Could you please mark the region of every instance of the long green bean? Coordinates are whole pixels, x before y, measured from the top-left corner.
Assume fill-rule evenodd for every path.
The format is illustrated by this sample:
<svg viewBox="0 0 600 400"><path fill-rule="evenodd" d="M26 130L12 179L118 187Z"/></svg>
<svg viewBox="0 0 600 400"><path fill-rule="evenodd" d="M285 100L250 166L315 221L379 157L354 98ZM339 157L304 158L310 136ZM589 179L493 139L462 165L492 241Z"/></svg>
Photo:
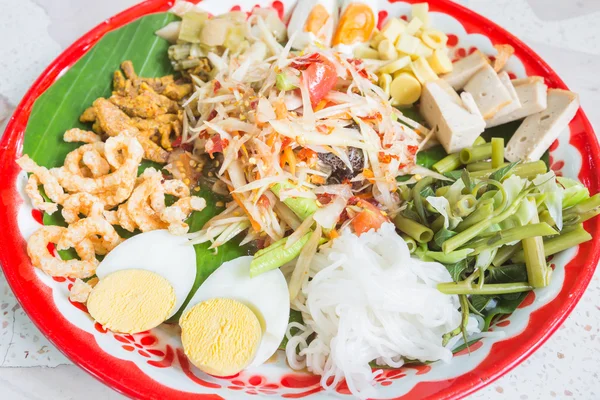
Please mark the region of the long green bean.
<svg viewBox="0 0 600 400"><path fill-rule="evenodd" d="M284 244L287 238L282 239L265 249L266 251L257 256L254 257L250 265L250 276L253 277L257 276L265 272L278 268L297 257L300 253L302 249L309 239L312 232L306 234L289 248L285 249Z"/></svg>
<svg viewBox="0 0 600 400"><path fill-rule="evenodd" d="M406 218L399 214L393 219L394 223L398 229L407 235L411 237L420 243L425 243L430 241L433 237L433 231L425 226L411 219Z"/></svg>
<svg viewBox="0 0 600 400"><path fill-rule="evenodd" d="M437 289L444 294L453 295L497 295L515 293L524 292L532 290L534 288L527 282L510 283L496 284L486 284L482 287L469 282L464 281L457 283L452 282L450 283L440 283L437 285Z"/></svg>
<svg viewBox="0 0 600 400"><path fill-rule="evenodd" d="M423 202L423 198L421 195L421 191L426 187L433 183L433 177L424 177L416 183L413 189L413 203L415 207L416 211L420 218L422 223L426 222L425 212Z"/></svg>
<svg viewBox="0 0 600 400"><path fill-rule="evenodd" d="M442 246L444 252L448 253L463 245L494 224L498 224L515 213L520 205L521 201L526 195L529 192L522 192L506 209L494 217L483 220L473 225L444 242Z"/></svg>
<svg viewBox="0 0 600 400"><path fill-rule="evenodd" d="M495 137L491 139L492 154L491 155L491 164L494 169L501 167L504 162L504 139Z"/></svg>
<svg viewBox="0 0 600 400"><path fill-rule="evenodd" d="M467 165L466 168L469 172L476 172L493 169L491 161L482 161L473 163ZM508 165L508 163L503 163L499 166L502 167Z"/></svg>
<svg viewBox="0 0 600 400"><path fill-rule="evenodd" d="M435 196L436 194L436 198L437 197L445 196L447 193L450 187L451 186L443 186L436 189Z"/></svg>
<svg viewBox="0 0 600 400"><path fill-rule="evenodd" d="M460 159L461 163L465 164L469 164L475 162L490 159L492 155L492 146L490 142L485 144L481 145L463 149L460 153Z"/></svg>
<svg viewBox="0 0 600 400"><path fill-rule="evenodd" d="M495 247L499 247L514 241L517 241L533 237L553 236L560 233L546 223L534 222L535 220L540 221L535 214L531 222L533 222L527 225L515 227L503 230L499 232L487 242L488 246Z"/></svg>
<svg viewBox="0 0 600 400"><path fill-rule="evenodd" d="M585 221L592 218L600 213L600 193L599 193L583 201L576 205L565 210L563 216L563 222L571 224L586 222Z"/></svg>
<svg viewBox="0 0 600 400"><path fill-rule="evenodd" d="M545 162L541 161L537 161L526 163L522 163L517 165L512 169L511 173L518 176L522 178L535 178L537 175L542 174L547 172L547 168ZM472 178L479 178L479 179L488 177L497 170L494 169L472 172L471 175Z"/></svg>
<svg viewBox="0 0 600 400"><path fill-rule="evenodd" d="M529 282L532 287L537 288L545 287L549 284L552 271L553 270L546 265L546 257L544 251L544 245L542 235L536 235L538 236L524 238L522 242L527 273ZM539 219L538 214L534 213L530 223L534 223L523 228L538 225ZM534 206L535 206L535 199L531 198L524 199ZM549 227L546 223L545 225Z"/></svg>
<svg viewBox="0 0 600 400"><path fill-rule="evenodd" d="M568 230L565 229L563 233L555 237L549 238L543 241L545 256L549 256L588 241L592 239L592 236L584 229L582 223L572 229ZM511 259L513 262L517 263L525 261L525 255L523 250L516 252Z"/></svg>
<svg viewBox="0 0 600 400"><path fill-rule="evenodd" d="M481 221L492 216L494 209L493 203L494 203L492 199L487 199L480 201L476 209L462 221L458 224L455 230L458 232L461 232Z"/></svg>

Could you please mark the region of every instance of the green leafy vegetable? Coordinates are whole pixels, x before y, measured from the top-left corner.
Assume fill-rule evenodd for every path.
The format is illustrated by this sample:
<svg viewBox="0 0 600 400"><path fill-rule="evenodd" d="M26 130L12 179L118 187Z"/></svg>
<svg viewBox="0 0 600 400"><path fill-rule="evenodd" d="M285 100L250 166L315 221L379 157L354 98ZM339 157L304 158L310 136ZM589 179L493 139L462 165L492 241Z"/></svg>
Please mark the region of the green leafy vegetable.
<svg viewBox="0 0 600 400"><path fill-rule="evenodd" d="M490 309L485 313L484 326L482 331L488 331L491 324L495 317L498 317L502 315L509 314L513 313L523 301L529 292L524 292L519 294L516 298L512 297L501 296L498 300L494 308Z"/></svg>
<svg viewBox="0 0 600 400"><path fill-rule="evenodd" d="M79 116L97 98L111 96L112 73L119 68L122 61L131 60L140 76L153 77L163 76L173 72L166 54L169 43L153 33L177 18L171 13L158 13L141 18L121 28L108 33L86 54L37 99L33 107L24 136L23 152L39 164L50 168L62 165L66 154L78 147L79 143L68 143L63 141L63 135L66 130L73 128L88 130L90 127L79 122Z"/></svg>
<svg viewBox="0 0 600 400"><path fill-rule="evenodd" d="M292 309L290 312L289 319L289 323L298 323L303 325L304 323L301 312ZM279 344L279 349L281 350L285 350L285 348L289 340L288 341L287 335L284 335L284 336L280 345ZM300 329L292 327L290 331L291 336L294 336L299 330Z"/></svg>
<svg viewBox="0 0 600 400"><path fill-rule="evenodd" d="M510 174L514 167L520 163L519 161L508 164L508 165L505 166L498 169L491 174L489 178L500 182L506 177Z"/></svg>

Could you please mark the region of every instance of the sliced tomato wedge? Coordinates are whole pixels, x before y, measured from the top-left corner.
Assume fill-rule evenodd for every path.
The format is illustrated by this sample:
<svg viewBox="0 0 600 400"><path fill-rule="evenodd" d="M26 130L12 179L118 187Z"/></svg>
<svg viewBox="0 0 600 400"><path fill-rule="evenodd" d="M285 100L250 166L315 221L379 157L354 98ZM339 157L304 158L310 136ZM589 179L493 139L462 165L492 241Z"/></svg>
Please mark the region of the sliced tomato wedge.
<svg viewBox="0 0 600 400"><path fill-rule="evenodd" d="M333 63L326 58L321 56L322 57L313 57L307 68L302 72L304 81L306 82L312 106L315 107L335 86L338 78L336 69Z"/></svg>
<svg viewBox="0 0 600 400"><path fill-rule="evenodd" d="M358 236L372 229L377 230L384 223L390 221L375 205L363 200L361 200L356 204L364 209L357 215L356 215L352 221L352 225L355 232Z"/></svg>

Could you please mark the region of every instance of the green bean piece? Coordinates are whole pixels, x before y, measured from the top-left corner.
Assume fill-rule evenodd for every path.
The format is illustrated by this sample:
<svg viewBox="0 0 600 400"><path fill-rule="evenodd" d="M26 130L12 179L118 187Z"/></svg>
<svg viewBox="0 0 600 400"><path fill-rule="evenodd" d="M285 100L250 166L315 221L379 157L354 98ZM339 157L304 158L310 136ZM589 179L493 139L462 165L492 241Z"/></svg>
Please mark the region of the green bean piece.
<svg viewBox="0 0 600 400"><path fill-rule="evenodd" d="M415 240L420 243L426 243L432 240L433 236L433 231L425 226L411 219L406 218L399 214L393 219L394 223L399 230L407 235L411 237Z"/></svg>
<svg viewBox="0 0 600 400"><path fill-rule="evenodd" d="M491 157L491 164L493 169L500 168L504 162L504 139L502 138L495 137L491 139L492 152Z"/></svg>
<svg viewBox="0 0 600 400"><path fill-rule="evenodd" d="M417 244L415 240L411 237L405 234L401 234L401 236L406 243L409 250L410 254L412 254L416 251L417 247Z"/></svg>
<svg viewBox="0 0 600 400"><path fill-rule="evenodd" d="M424 177L416 183L413 189L413 203L415 207L417 213L422 223L426 222L425 210L423 202L423 198L421 195L421 191L426 187L433 183L433 177Z"/></svg>
<svg viewBox="0 0 600 400"><path fill-rule="evenodd" d="M494 207L492 199L485 199L480 201L476 209L462 221L458 224L455 230L458 232L461 232L474 225L479 222L491 217L493 215Z"/></svg>
<svg viewBox="0 0 600 400"><path fill-rule="evenodd" d="M472 195L462 195L457 201L454 207L455 214L460 217L465 217L469 215L475 211L477 204L477 199Z"/></svg>
<svg viewBox="0 0 600 400"><path fill-rule="evenodd" d="M463 165L460 161L460 153L454 153L450 154L439 161L432 166L432 169L441 174L459 169Z"/></svg>
<svg viewBox="0 0 600 400"><path fill-rule="evenodd" d="M286 238L282 239L268 247L265 252L262 253L258 256L255 255L250 265L250 276L253 277L257 276L265 272L278 268L297 257L300 253L302 249L309 239L312 232L309 232L290 247L286 249L283 244L288 239Z"/></svg>
<svg viewBox="0 0 600 400"><path fill-rule="evenodd" d="M549 285L552 269L547 266L542 235L537 236L524 238L522 241L524 255L528 278L530 285L535 288L541 288ZM534 225L528 225L522 228L531 227L539 223L539 217L535 212L530 222L534 224ZM536 200L530 197L523 201L527 201L534 205Z"/></svg>
<svg viewBox="0 0 600 400"><path fill-rule="evenodd" d="M499 249L497 253L492 262L493 265L497 267L501 266L515 255L518 251L522 249L522 243L517 244L512 246L504 246Z"/></svg>
<svg viewBox="0 0 600 400"><path fill-rule="evenodd" d="M511 173L520 177L530 179L535 178L537 175L542 174L547 172L547 168L545 162L541 161L537 161L526 163L522 163L517 165L512 169ZM489 177L496 170L491 169L489 170L477 171L471 173L471 177L480 179Z"/></svg>
<svg viewBox="0 0 600 400"><path fill-rule="evenodd" d="M481 288L474 284L464 281L457 283L452 282L446 283L440 283L437 285L437 289L444 294L453 295L496 295L525 292L534 289L528 282L509 283L497 284L486 284Z"/></svg>
<svg viewBox="0 0 600 400"><path fill-rule="evenodd" d="M298 197L293 198L288 198L283 201L301 220L304 220L315 213L318 208L317 202L313 199ZM287 182L283 184L278 183L269 188L273 193L279 197L279 194L282 189L288 189L294 187L291 183Z"/></svg>
<svg viewBox="0 0 600 400"><path fill-rule="evenodd" d="M555 237L549 238L543 241L545 256L549 256L591 240L592 236L584 229L582 224L580 224L571 229L566 229L559 235ZM511 260L516 263L525 261L525 255L523 250L516 252Z"/></svg>
<svg viewBox="0 0 600 400"><path fill-rule="evenodd" d="M492 143L487 143L481 145L463 149L460 153L460 161L464 164L468 164L483 160L490 159L492 155Z"/></svg>

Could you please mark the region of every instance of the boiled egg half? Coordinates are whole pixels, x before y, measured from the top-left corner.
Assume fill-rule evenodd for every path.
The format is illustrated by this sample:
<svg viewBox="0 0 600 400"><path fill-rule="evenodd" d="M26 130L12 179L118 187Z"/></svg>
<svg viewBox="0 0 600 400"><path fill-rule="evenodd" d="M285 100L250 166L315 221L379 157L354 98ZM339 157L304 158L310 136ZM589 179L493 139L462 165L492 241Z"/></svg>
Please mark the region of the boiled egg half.
<svg viewBox="0 0 600 400"><path fill-rule="evenodd" d="M340 52L346 54L353 54L353 50L356 46L369 41L374 30L377 25L378 15L378 0L343 0L339 21L332 40L332 45Z"/></svg>
<svg viewBox="0 0 600 400"><path fill-rule="evenodd" d="M285 279L280 269L272 270L251 279L249 273L252 256L238 258L223 264L204 282L187 305L180 319L184 352L193 364L206 373L217 376L233 376L248 367L261 365L275 353L283 338L288 324L290 307L288 287Z"/></svg>
<svg viewBox="0 0 600 400"><path fill-rule="evenodd" d="M181 307L192 289L196 276L196 257L194 248L189 243L186 237L173 235L166 230L156 230L137 235L124 241L109 253L98 266L96 273L99 281L90 293L86 306L91 316L104 327L114 332L123 333L138 333L154 328L174 315Z"/></svg>
<svg viewBox="0 0 600 400"><path fill-rule="evenodd" d="M299 50L303 50L311 44L317 42L328 47L330 46L338 15L338 9L337 0L299 0L294 10L288 25L288 38L294 37L292 47Z"/></svg>

